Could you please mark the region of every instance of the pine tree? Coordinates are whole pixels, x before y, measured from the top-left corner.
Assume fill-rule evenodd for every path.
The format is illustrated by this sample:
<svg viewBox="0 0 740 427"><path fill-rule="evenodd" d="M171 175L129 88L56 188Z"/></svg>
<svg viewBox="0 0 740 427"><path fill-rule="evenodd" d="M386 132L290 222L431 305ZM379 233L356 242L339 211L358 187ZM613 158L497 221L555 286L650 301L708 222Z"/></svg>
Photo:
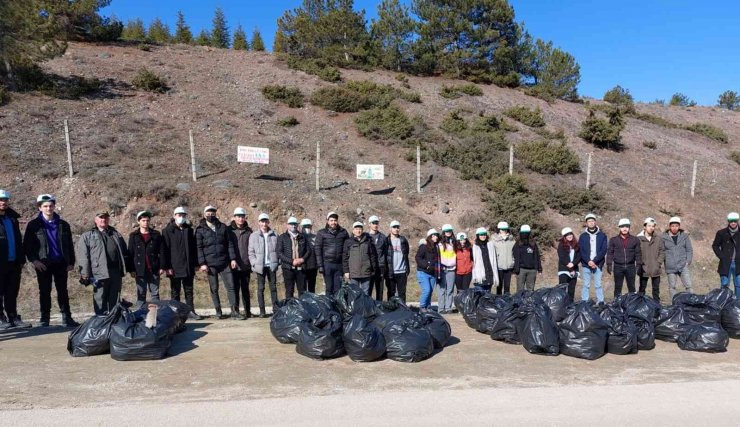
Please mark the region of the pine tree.
<svg viewBox="0 0 740 427"><path fill-rule="evenodd" d="M220 7L216 9L212 23L213 27L210 35L211 47L228 49L230 45L230 37L226 19L223 11Z"/></svg>
<svg viewBox="0 0 740 427"><path fill-rule="evenodd" d="M373 22L371 26L371 36L379 51L380 63L386 68L401 71L404 65L412 61L411 45L415 23L410 16L408 7L400 4L399 0L383 0L378 7L378 20Z"/></svg>
<svg viewBox="0 0 740 427"><path fill-rule="evenodd" d="M172 39L169 27L164 23L162 22L160 18L155 18L150 25L148 31L148 39L154 42L162 44L170 43Z"/></svg>
<svg viewBox="0 0 740 427"><path fill-rule="evenodd" d="M725 108L732 111L736 110L740 105L740 95L736 92L728 90L719 95L718 104L721 108Z"/></svg>
<svg viewBox="0 0 740 427"><path fill-rule="evenodd" d="M239 25L234 33L232 46L233 50L248 50L249 46L246 37L246 35L241 25Z"/></svg>
<svg viewBox="0 0 740 427"><path fill-rule="evenodd" d="M265 51L265 46L264 41L258 28L254 28L252 36L251 49L255 51Z"/></svg>
<svg viewBox="0 0 740 427"><path fill-rule="evenodd" d="M123 30L121 37L122 39L132 41L138 41L142 42L147 40L147 35L145 26L143 21L139 18L133 20L129 20Z"/></svg>
<svg viewBox="0 0 740 427"><path fill-rule="evenodd" d="M193 36L191 31L189 27L185 21L184 15L182 11L178 11L177 15L176 30L174 41L175 43L192 44L193 42Z"/></svg>
<svg viewBox="0 0 740 427"><path fill-rule="evenodd" d="M195 44L201 46L210 46L211 44L211 40L210 35L207 31L203 29L199 34L195 40Z"/></svg>
<svg viewBox="0 0 740 427"><path fill-rule="evenodd" d="M577 98L577 86L580 81L580 67L573 56L559 48L553 48L553 43L537 39L534 49L535 52L532 67L532 71L535 83L535 89L541 93L555 98L570 100Z"/></svg>

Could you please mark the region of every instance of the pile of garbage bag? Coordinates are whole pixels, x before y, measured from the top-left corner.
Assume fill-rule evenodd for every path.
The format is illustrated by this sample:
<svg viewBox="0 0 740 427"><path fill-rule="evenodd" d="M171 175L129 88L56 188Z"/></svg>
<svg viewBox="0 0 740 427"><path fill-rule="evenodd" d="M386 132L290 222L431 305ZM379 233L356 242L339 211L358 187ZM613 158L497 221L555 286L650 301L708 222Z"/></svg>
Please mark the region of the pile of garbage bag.
<svg viewBox="0 0 740 427"><path fill-rule="evenodd" d="M356 285L344 284L333 297L306 293L295 299L280 301L270 323L271 334L280 342L287 344L295 343L298 354L318 360L331 359L347 355L355 362L370 362L384 358L404 362L418 362L431 357L435 350L443 348L451 336L450 324L440 315L432 312L420 313L412 310L396 297L387 302L376 302Z"/></svg>
<svg viewBox="0 0 740 427"><path fill-rule="evenodd" d="M478 289L459 291L454 300L457 308L468 325L479 332L487 334L494 340L521 345L531 354L552 355L562 354L594 361L607 353L625 355L653 349L656 339L676 343L680 349L690 351L725 352L730 338L740 338L740 303L728 288L715 289L704 295L677 293L670 306L663 306L648 296L634 293L624 294L607 304L590 301L571 302L567 294L567 288L561 285L530 291L522 291L512 295L496 296Z"/></svg>
<svg viewBox="0 0 740 427"><path fill-rule="evenodd" d="M187 304L172 300L165 300L148 303L136 311L130 311L131 303L121 300L116 307L104 316L93 316L71 332L68 338L67 350L73 357L83 357L110 353L112 358L119 361L138 360L154 360L164 358L171 346L174 335L185 330L185 323L191 310ZM156 306L156 313L150 313L149 305Z"/></svg>

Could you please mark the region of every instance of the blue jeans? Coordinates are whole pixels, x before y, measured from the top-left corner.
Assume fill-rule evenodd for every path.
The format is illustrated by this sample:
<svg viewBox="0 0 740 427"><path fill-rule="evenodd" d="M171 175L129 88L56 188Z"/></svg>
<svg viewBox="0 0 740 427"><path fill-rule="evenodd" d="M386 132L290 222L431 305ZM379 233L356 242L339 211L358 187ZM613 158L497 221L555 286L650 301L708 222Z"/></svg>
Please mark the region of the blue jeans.
<svg viewBox="0 0 740 427"><path fill-rule="evenodd" d="M731 281L734 282L734 290L736 296L740 295L740 272L737 271L736 266L736 262L733 260L730 265L729 274L728 276L720 276L721 287L728 287Z"/></svg>
<svg viewBox="0 0 740 427"><path fill-rule="evenodd" d="M604 302L604 294L602 286L602 269L597 267L593 270L587 266L582 266L581 272L582 280L582 286L581 301L587 301L590 297L590 292L589 292L592 279L594 283L597 300L597 302Z"/></svg>
<svg viewBox="0 0 740 427"><path fill-rule="evenodd" d="M417 271L417 280L419 284L421 290L420 301L420 308L428 308L431 306L431 302L433 289L436 283L436 278L429 274L422 271Z"/></svg>

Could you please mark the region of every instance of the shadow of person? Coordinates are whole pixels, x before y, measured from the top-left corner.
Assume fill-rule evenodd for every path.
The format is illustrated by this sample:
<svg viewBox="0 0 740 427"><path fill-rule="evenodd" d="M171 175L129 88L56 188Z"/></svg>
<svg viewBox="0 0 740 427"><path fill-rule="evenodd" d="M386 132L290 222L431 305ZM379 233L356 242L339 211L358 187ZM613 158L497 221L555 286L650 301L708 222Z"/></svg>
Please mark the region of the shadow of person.
<svg viewBox="0 0 740 427"><path fill-rule="evenodd" d="M52 334L68 334L75 329L61 326L51 326L49 327L17 328L14 328L0 331L0 342L12 339L30 338Z"/></svg>

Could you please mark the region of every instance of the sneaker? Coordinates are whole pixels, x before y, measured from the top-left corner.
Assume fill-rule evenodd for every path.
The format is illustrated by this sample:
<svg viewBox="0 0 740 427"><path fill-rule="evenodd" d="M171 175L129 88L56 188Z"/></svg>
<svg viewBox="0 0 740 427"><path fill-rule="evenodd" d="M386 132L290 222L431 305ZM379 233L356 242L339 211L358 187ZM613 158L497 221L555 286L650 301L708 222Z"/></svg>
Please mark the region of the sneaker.
<svg viewBox="0 0 740 427"><path fill-rule="evenodd" d="M188 315L188 319L195 320L203 320L203 316L200 315L193 311L191 311Z"/></svg>
<svg viewBox="0 0 740 427"><path fill-rule="evenodd" d="M1 317L0 319L0 331L4 331L12 327L12 325L8 322L4 321Z"/></svg>
<svg viewBox="0 0 740 427"><path fill-rule="evenodd" d="M70 316L65 319L63 319L63 325L68 328L75 328L81 325Z"/></svg>
<svg viewBox="0 0 740 427"><path fill-rule="evenodd" d="M20 315L16 315L14 319L13 319L11 323L13 327L20 328L30 328L33 326L29 323L24 321L23 322Z"/></svg>
<svg viewBox="0 0 740 427"><path fill-rule="evenodd" d="M38 327L48 327L50 326L50 322L47 320L41 320L38 325Z"/></svg>

